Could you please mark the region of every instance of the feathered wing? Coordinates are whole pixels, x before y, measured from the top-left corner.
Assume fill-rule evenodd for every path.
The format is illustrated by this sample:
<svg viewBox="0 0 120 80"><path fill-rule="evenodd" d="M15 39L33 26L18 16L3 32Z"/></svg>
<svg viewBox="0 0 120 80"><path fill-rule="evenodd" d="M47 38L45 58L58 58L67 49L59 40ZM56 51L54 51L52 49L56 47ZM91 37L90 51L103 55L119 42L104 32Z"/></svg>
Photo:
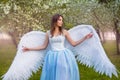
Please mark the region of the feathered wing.
<svg viewBox="0 0 120 80"><path fill-rule="evenodd" d="M86 40L80 44L75 47L73 47L69 44L67 40L66 39L65 46L68 48L72 50L76 57L76 58L78 61L79 62L83 64L84 64L89 67L93 67L94 68L96 72L98 72L102 74L104 73L110 77L112 77L112 74L116 76L118 76L117 73L115 66L113 65L107 56L101 44L99 37L96 32L94 28L90 25L79 25L73 28L68 31L70 34L70 35L73 39L74 40L76 41L82 38L87 34L91 32L93 33L93 37L87 40Z"/></svg>
<svg viewBox="0 0 120 80"><path fill-rule="evenodd" d="M23 46L28 47L34 47L39 46L43 44L45 39L45 33L40 31L33 31L26 33L21 39L19 43L17 52L15 57L8 71L2 76L3 78L3 80L28 80L32 74L32 73L37 71L40 67L42 67L43 62L46 50L35 51L31 51L23 52L22 50Z"/></svg>

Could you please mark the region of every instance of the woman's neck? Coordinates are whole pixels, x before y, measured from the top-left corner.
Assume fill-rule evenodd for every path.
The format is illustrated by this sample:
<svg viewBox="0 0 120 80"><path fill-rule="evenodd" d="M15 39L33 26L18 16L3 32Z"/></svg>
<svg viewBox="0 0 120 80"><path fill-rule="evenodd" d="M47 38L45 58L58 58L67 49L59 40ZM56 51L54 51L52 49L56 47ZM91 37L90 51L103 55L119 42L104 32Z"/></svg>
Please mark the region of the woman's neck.
<svg viewBox="0 0 120 80"><path fill-rule="evenodd" d="M55 27L55 32L59 32L59 27Z"/></svg>

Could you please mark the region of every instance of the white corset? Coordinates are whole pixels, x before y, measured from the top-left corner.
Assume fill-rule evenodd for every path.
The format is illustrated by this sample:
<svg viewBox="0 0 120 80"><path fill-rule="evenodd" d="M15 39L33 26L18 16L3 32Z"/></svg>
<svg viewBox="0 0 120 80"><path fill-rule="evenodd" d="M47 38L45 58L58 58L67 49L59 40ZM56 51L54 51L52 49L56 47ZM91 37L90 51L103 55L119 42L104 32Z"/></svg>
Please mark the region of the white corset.
<svg viewBox="0 0 120 80"><path fill-rule="evenodd" d="M64 45L65 37L64 35L60 35L51 37L49 35L49 42L52 50L58 51L56 50L61 50L65 49Z"/></svg>

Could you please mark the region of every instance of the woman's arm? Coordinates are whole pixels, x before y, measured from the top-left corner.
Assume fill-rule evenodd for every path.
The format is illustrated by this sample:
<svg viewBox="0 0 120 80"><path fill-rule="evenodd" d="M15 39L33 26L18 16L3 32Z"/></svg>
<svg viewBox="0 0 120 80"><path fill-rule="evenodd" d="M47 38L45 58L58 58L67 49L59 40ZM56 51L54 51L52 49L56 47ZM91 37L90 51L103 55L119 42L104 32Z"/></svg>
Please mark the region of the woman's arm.
<svg viewBox="0 0 120 80"><path fill-rule="evenodd" d="M87 39L91 38L93 35L94 34L90 33L85 36L81 39L77 41L72 40L72 37L71 39L70 35L67 30L64 30L64 33L67 39L70 43L71 45L75 47L76 46L81 43Z"/></svg>
<svg viewBox="0 0 120 80"><path fill-rule="evenodd" d="M42 46L38 46L33 48L23 47L23 51L25 52L26 51L36 51L44 49L48 46L49 38L48 40L49 36L48 38L48 33L46 33L45 41L44 42Z"/></svg>

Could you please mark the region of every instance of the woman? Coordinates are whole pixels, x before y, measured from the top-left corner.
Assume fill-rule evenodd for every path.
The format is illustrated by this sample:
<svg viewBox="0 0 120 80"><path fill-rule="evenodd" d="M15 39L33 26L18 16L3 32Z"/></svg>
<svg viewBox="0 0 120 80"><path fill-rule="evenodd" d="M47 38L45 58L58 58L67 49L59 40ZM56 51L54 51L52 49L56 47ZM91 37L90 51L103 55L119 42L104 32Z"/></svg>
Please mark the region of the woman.
<svg viewBox="0 0 120 80"><path fill-rule="evenodd" d="M41 80L79 80L79 72L76 60L81 63L89 67L92 67L95 71L101 73L99 74L103 74L103 73L111 78L113 74L114 75L117 77L118 77L117 70L113 64L111 62L107 56L101 44L99 37L96 32L94 28L90 25L79 25L67 31L68 30L63 29L62 24L63 26L63 18L61 15L57 14L55 14L52 19L51 22L51 29L45 33L41 31L32 31L27 33L23 35L20 41L18 46L17 53L10 67L6 73L2 76L3 80L27 80L31 77L33 72L35 73L35 72L39 70L39 68L43 67L42 69ZM75 55L76 57L76 58L74 57Z"/></svg>
<svg viewBox="0 0 120 80"><path fill-rule="evenodd" d="M72 52L68 49L64 47L64 43L65 39L66 38L72 46L76 46L81 43L87 39L91 38L93 34L91 33L87 34L86 36L81 39L77 41L72 40L72 39L69 34L67 30L63 29L63 17L61 15L57 14L55 14L52 18L51 23L51 27L50 32L49 30L46 34L46 37L43 45L41 46L36 47L32 48L24 47L23 49L24 53L26 51L30 51L46 49L47 45L48 47L48 42L50 45L50 49L47 53L45 57L44 63L41 76L41 80L79 80L79 72L77 64L74 56Z"/></svg>

